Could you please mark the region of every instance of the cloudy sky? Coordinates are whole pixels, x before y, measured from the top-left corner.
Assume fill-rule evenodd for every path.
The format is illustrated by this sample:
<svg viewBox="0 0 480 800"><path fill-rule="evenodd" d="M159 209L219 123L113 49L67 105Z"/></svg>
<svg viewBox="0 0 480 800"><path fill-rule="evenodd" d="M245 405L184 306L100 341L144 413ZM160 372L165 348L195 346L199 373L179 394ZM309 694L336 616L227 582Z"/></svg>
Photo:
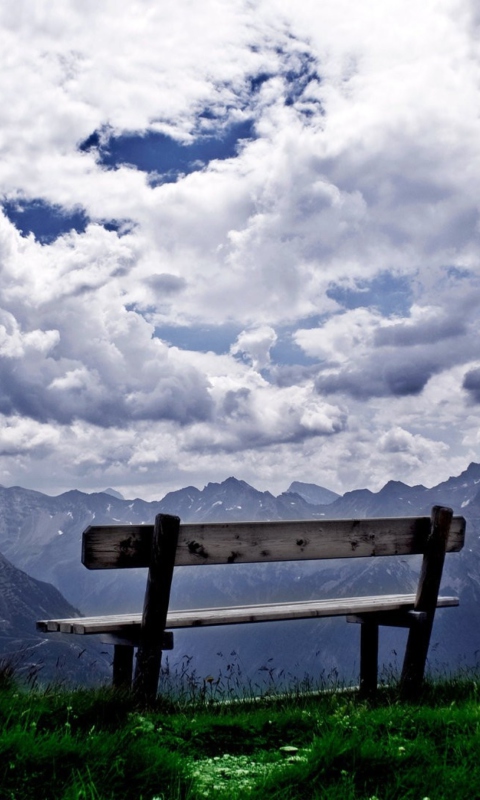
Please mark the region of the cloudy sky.
<svg viewBox="0 0 480 800"><path fill-rule="evenodd" d="M311 481L341 492L362 486L377 490L390 478L430 486L480 460L480 217L480 17L475 0L207 0L101 0L17 0L0 6L0 483L57 493L73 487L89 491L112 486L130 497L158 498L171 489L237 477L278 494L293 480Z"/></svg>

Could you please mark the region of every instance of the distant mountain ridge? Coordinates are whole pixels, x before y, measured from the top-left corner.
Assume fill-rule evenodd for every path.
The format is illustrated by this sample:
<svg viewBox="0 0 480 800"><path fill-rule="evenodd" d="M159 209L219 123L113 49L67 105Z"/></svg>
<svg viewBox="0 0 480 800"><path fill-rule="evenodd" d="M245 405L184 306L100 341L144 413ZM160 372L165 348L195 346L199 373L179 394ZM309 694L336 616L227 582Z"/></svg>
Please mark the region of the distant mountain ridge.
<svg viewBox="0 0 480 800"><path fill-rule="evenodd" d="M465 472L431 489L421 486L410 486L397 481L390 481L377 493L362 489L349 492L327 504L315 505L308 503L299 493L285 492L276 497L269 492L258 491L244 481L231 477L220 483L209 483L201 490L191 486L168 493L161 501L125 500L104 492L87 494L74 489L55 497L18 487L0 488L0 551L16 566L39 580L45 580L53 584L76 606L88 613L122 611L138 603L139 589L131 589L123 577L121 597L114 585L119 578L116 572L91 573L80 564L81 533L89 524L108 524L115 521L130 524L152 523L157 512L176 514L184 521L210 522L252 520L343 518L355 517L429 514L431 506L436 503L451 505L457 513L465 513L475 528L480 517L480 465L472 463ZM321 487L316 487L323 498L331 496ZM474 544L473 551L478 552L477 540ZM143 584L143 578L138 577L138 585Z"/></svg>
<svg viewBox="0 0 480 800"><path fill-rule="evenodd" d="M363 489L348 492L329 505L328 513L337 518L344 514L348 517L353 516L394 516L408 514L410 509L411 514L429 513L430 508L436 504L450 505L456 514L464 514L466 509L472 504L472 511L480 501L480 464L471 463L468 468L457 477L451 477L433 488L427 488L422 485L410 486L399 481L390 480L376 493Z"/></svg>
<svg viewBox="0 0 480 800"><path fill-rule="evenodd" d="M230 477L221 483L209 483L201 490L191 487L168 493L159 504L163 513L177 514L184 522L195 521L201 522L255 520L294 519L316 518L323 515L323 510L305 500L300 493L285 492L276 497L268 491L260 492L244 481ZM319 491L328 491L318 487Z"/></svg>
<svg viewBox="0 0 480 800"><path fill-rule="evenodd" d="M118 586L118 573L91 573L80 564L81 533L89 524L107 524L115 521L134 524L151 523L158 512L178 514L183 521L217 521L249 519L254 520L312 518L324 516L324 508L310 505L299 495L284 493L277 498L268 492L259 492L245 482L231 477L220 483L209 483L202 491L190 486L168 494L160 501L124 500L105 492L87 494L74 489L55 497L19 487L0 488L0 551L16 566L37 579L52 583L76 606L86 613L122 611L138 607L144 584L144 576L139 574L121 578L121 592Z"/></svg>

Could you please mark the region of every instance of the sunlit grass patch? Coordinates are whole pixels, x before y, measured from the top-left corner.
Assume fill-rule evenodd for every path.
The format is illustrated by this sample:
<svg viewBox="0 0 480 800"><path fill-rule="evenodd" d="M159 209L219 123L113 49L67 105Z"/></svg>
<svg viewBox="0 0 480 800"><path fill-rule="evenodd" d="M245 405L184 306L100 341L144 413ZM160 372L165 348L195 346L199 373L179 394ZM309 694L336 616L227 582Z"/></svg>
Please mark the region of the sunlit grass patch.
<svg viewBox="0 0 480 800"><path fill-rule="evenodd" d="M248 790L264 780L273 770L278 769L278 760L272 761L270 756L265 756L257 760L247 756L232 756L225 753L223 756L219 756L194 762L191 771L191 775L194 780L197 792L204 797L217 797L241 790Z"/></svg>
<svg viewBox="0 0 480 800"><path fill-rule="evenodd" d="M237 796L265 786L267 780L288 770L292 765L306 763L309 748L302 749L287 745L274 751L260 751L255 758L244 755L232 755L226 754L193 762L190 773L193 779L196 790L200 796L216 798Z"/></svg>

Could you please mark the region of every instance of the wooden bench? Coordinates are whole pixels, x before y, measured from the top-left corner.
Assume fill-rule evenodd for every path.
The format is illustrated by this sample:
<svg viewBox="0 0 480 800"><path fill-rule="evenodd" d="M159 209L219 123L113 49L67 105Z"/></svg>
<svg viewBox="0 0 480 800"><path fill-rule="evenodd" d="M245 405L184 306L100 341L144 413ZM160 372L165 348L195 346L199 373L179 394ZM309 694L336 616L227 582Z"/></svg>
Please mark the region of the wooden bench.
<svg viewBox="0 0 480 800"><path fill-rule="evenodd" d="M156 697L162 650L174 647L172 629L339 616L361 624L360 688L363 693L372 693L377 688L378 625L405 627L409 629L401 682L403 695L414 694L422 684L435 609L459 605L459 598L438 596L445 553L460 551L464 544L465 520L446 507L434 506L430 517L380 518L367 519L197 524L180 524L179 517L159 514L154 525L112 525L88 527L83 533L82 562L89 569L149 567L143 613L38 621L37 628L46 632L101 635L114 645L113 684L118 687L131 687L134 648L138 648L133 688L146 702ZM206 565L390 556L402 556L422 553L423 560L416 594L361 596L221 608L193 609L169 611L169 599L174 567Z"/></svg>

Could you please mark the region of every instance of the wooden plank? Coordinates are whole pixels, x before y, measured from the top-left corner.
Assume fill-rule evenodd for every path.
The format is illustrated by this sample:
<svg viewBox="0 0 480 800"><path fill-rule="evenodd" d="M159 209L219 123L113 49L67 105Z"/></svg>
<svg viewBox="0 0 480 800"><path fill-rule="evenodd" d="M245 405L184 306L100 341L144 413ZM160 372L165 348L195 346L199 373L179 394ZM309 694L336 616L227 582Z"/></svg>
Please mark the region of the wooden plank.
<svg viewBox="0 0 480 800"><path fill-rule="evenodd" d="M197 524L181 524L175 562L176 566L265 562L416 554L423 553L430 531L430 517L406 517L350 520L323 520ZM88 569L105 569L131 567L147 567L149 563L153 530L153 525L107 525L89 527L84 531L82 543L82 562ZM458 552L464 545L465 519L459 516L454 517L447 544L447 552Z"/></svg>
<svg viewBox="0 0 480 800"><path fill-rule="evenodd" d="M37 621L36 626L38 630L45 632L58 632L74 634L83 634L93 632L87 629L90 624L98 629L94 632L99 632L103 625L106 632L127 627L129 623L135 625L141 622L142 614L120 614L118 615L100 615L89 617L64 618Z"/></svg>
<svg viewBox="0 0 480 800"><path fill-rule="evenodd" d="M161 664L161 644L166 624L179 530L180 520L177 516L158 514L155 521L149 564L149 568L140 633L141 640L138 648L133 686L136 695L142 702L151 703L156 697Z"/></svg>
<svg viewBox="0 0 480 800"><path fill-rule="evenodd" d="M441 579L450 527L452 520L452 509L434 505L431 516L431 531L426 544L415 602L414 610L426 613L427 619L421 624L412 626L409 631L401 679L401 692L404 697L411 697L417 694L420 689L423 679Z"/></svg>
<svg viewBox="0 0 480 800"><path fill-rule="evenodd" d="M341 616L378 612L388 612L413 609L416 598L415 594L357 597L275 604L261 604L241 606L169 611L166 622L166 627L172 629L273 621L322 617ZM40 630L57 631L67 633L88 634L115 633L120 636L132 636L141 629L142 614L119 615L41 621L36 624ZM438 597L438 607L453 607L459 604L458 597Z"/></svg>

